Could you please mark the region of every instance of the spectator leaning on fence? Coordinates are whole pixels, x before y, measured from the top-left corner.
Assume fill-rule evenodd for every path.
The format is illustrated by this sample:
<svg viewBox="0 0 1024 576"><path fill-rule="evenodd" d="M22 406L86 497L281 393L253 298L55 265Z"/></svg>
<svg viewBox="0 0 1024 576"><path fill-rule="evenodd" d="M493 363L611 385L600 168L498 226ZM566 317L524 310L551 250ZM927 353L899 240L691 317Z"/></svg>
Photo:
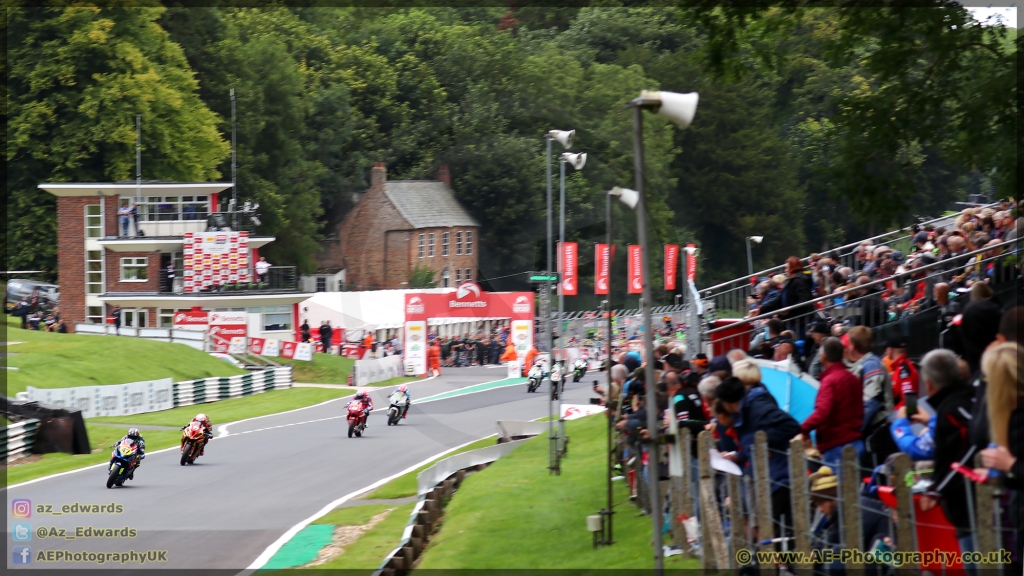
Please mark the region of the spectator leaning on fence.
<svg viewBox="0 0 1024 576"><path fill-rule="evenodd" d="M888 416L894 407L890 377L879 357L872 352L872 329L862 326L852 327L848 333L849 347L845 350L850 372L860 380L862 386L864 407L863 420L863 430L865 438L871 435L878 426L884 425Z"/></svg>
<svg viewBox="0 0 1024 576"><path fill-rule="evenodd" d="M972 390L961 380L957 357L949 350L938 349L930 352L922 359L922 368L930 393L929 402L936 411L935 417L933 482L927 494L920 499L920 506L925 512L940 503L946 517L957 530L957 535L963 551L973 551L972 532L962 475L953 471L951 465L964 459L969 449L967 434L971 418Z"/></svg>
<svg viewBox="0 0 1024 576"><path fill-rule="evenodd" d="M859 459L864 447L861 438L864 411L862 386L859 380L847 370L843 362L844 348L839 338L831 337L823 341L821 357L823 368L822 375L813 413L804 422L800 428L800 435L809 439L812 430L816 435L817 448L826 464L833 466L841 460L841 450L848 444L855 446Z"/></svg>

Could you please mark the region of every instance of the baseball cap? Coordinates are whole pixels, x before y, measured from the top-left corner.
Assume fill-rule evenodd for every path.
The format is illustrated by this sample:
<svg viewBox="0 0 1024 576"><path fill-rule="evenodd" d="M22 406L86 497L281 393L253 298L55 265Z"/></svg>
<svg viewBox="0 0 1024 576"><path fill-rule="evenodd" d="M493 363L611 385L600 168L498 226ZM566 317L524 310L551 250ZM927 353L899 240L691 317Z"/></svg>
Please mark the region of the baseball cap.
<svg viewBox="0 0 1024 576"><path fill-rule="evenodd" d="M903 252L899 251L894 251L889 257L893 260L898 263L902 263L906 258Z"/></svg>
<svg viewBox="0 0 1024 576"><path fill-rule="evenodd" d="M820 321L813 324L810 331L813 335L815 333L817 334L830 335L830 331L827 322L823 321Z"/></svg>
<svg viewBox="0 0 1024 576"><path fill-rule="evenodd" d="M913 243L923 243L928 241L928 232L923 231L916 233L913 239Z"/></svg>

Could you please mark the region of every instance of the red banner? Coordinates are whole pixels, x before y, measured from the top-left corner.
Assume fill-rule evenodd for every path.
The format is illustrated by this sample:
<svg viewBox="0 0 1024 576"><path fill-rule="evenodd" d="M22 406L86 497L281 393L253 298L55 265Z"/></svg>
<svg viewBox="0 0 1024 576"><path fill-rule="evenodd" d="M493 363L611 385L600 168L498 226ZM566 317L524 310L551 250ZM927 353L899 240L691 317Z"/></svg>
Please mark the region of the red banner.
<svg viewBox="0 0 1024 576"><path fill-rule="evenodd" d="M405 321L424 320L431 318L468 317L491 317L527 320L532 320L534 311L534 294L527 292L485 292L475 282L467 282L446 293L406 293L405 298Z"/></svg>
<svg viewBox="0 0 1024 576"><path fill-rule="evenodd" d="M578 244L574 242L566 242L561 244L559 252L560 257L559 266L559 270L561 274L560 290L560 294L568 296L574 296L578 294L578 287L577 268L578 264L577 253Z"/></svg>
<svg viewBox="0 0 1024 576"><path fill-rule="evenodd" d="M665 290L672 291L677 290L677 285L676 281L680 247L674 244L666 244L664 255L665 260L664 267L664 284Z"/></svg>
<svg viewBox="0 0 1024 576"><path fill-rule="evenodd" d="M294 358L295 352L298 343L294 342L287 341L282 343L281 350L281 356L285 358L290 359Z"/></svg>
<svg viewBox="0 0 1024 576"><path fill-rule="evenodd" d="M686 244L687 252L687 282L695 282L696 271L697 265L697 261L694 248L695 248L695 244Z"/></svg>
<svg viewBox="0 0 1024 576"><path fill-rule="evenodd" d="M643 267L641 249L640 245L629 245L628 250L628 294L641 294L643 288L642 273Z"/></svg>
<svg viewBox="0 0 1024 576"><path fill-rule="evenodd" d="M607 244L595 244L595 294L601 295L605 295L609 294L610 264L610 252Z"/></svg>

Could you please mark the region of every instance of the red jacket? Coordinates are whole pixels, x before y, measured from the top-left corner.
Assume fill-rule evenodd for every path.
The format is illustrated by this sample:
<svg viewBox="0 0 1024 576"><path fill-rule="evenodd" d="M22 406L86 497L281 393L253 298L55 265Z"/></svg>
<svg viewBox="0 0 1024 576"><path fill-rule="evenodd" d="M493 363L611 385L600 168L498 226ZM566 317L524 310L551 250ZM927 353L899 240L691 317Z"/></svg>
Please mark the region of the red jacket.
<svg viewBox="0 0 1024 576"><path fill-rule="evenodd" d="M893 387L893 395L895 403L894 410L897 410L904 405L906 394L911 393L919 395L919 386L920 382L919 375L917 370L907 356L903 355L892 362L891 369L891 376Z"/></svg>
<svg viewBox="0 0 1024 576"><path fill-rule="evenodd" d="M816 398L814 412L801 424L801 431L806 437L812 430L816 431L817 448L822 453L831 448L849 443L861 438L861 431L863 419L863 389L860 380L850 372L839 362L828 367L821 374L820 386Z"/></svg>

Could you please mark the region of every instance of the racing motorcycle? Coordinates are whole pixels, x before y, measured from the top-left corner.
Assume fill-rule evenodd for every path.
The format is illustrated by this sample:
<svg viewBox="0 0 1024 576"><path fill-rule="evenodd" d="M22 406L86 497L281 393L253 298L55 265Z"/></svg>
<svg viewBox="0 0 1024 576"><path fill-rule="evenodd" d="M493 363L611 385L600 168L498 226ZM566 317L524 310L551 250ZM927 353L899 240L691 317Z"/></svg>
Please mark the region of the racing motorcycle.
<svg viewBox="0 0 1024 576"><path fill-rule="evenodd" d="M181 452L180 465L193 464L196 459L201 454L205 439L205 430L201 422L193 421L183 431L183 443L181 447Z"/></svg>
<svg viewBox="0 0 1024 576"><path fill-rule="evenodd" d="M354 401L349 404L347 416L348 426L348 437L350 438L354 436L360 437L366 426L365 404L361 401Z"/></svg>
<svg viewBox="0 0 1024 576"><path fill-rule="evenodd" d="M528 393L533 393L539 388L543 380L544 376L543 368L539 364L535 364L530 370L528 374Z"/></svg>
<svg viewBox="0 0 1024 576"><path fill-rule="evenodd" d="M575 361L574 365L573 382L579 382L585 374L587 370L588 360L585 358L580 358Z"/></svg>
<svg viewBox="0 0 1024 576"><path fill-rule="evenodd" d="M388 426L397 425L402 418L403 412L409 403L409 398L400 392L396 391L390 396L389 401L390 405L388 411Z"/></svg>
<svg viewBox="0 0 1024 576"><path fill-rule="evenodd" d="M558 400L560 391L563 384L563 376L562 371L564 367L560 364L556 364L552 369L550 376L550 380L552 385L552 400Z"/></svg>
<svg viewBox="0 0 1024 576"><path fill-rule="evenodd" d="M124 438L120 443L113 446L114 450L112 455L112 459L108 467L108 478L106 482L106 487L111 489L114 485L121 487L137 465L138 447L134 441L128 438Z"/></svg>

